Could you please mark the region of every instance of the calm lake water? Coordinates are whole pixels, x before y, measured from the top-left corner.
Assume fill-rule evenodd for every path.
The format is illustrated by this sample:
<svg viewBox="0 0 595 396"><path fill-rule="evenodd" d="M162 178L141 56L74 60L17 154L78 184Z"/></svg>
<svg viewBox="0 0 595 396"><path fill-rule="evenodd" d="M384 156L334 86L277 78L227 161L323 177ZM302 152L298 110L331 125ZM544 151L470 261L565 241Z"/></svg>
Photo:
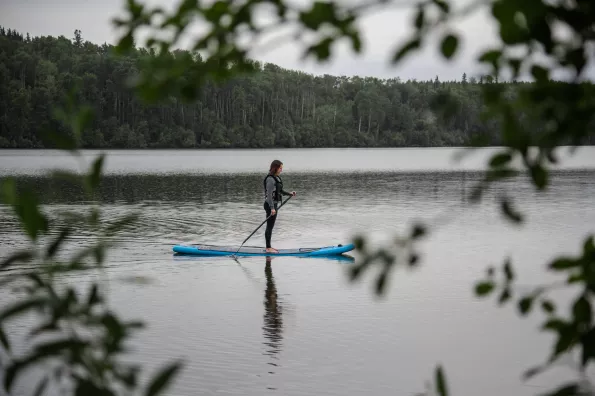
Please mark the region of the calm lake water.
<svg viewBox="0 0 595 396"><path fill-rule="evenodd" d="M535 395L574 377L571 367L561 366L528 382L521 381L523 371L547 359L552 339L538 332L543 317L540 312L522 319L514 306L498 307L494 301L474 298L473 286L489 265L500 265L506 257L511 256L521 285L528 286L549 282L543 269L548 260L562 253L578 253L584 237L595 229L595 147L581 148L552 177L553 184L546 193L537 194L525 178L503 183L487 194L483 204L471 207L461 198L472 190L491 150L480 150L459 163L453 163L454 149L328 149L310 150L108 151L102 190L104 220L110 220L136 210L142 214L139 222L120 234L120 245L109 253L107 270L111 306L127 319L144 319L149 326L135 337L134 354L149 372L168 361L182 357L187 364L168 394L175 395L364 395L412 395L423 390L437 363L444 365L452 395ZM261 181L275 157L285 162L283 177L287 189L299 193L281 210L272 239L276 248L347 243L356 233L365 232L377 245L408 229L414 220L448 219L435 227L421 249L422 263L416 271L395 271L386 298L374 297L372 275L352 285L345 274L352 260L275 258L268 264L264 258L183 258L172 256L171 246L181 243L239 244L264 220ZM42 195L45 209L52 218L62 211L83 212L87 204L78 190L53 186L43 172L55 167L76 169L78 162L58 151L0 150L0 176L17 175L21 181L34 183ZM0 205L0 259L21 246L24 241L8 208ZM497 196L509 192L529 221L521 227L512 227L499 215ZM85 245L90 237L83 232L66 247L70 252ZM81 286L101 278L72 273L68 278ZM152 278L149 284L126 283L122 279L140 275ZM247 244L264 246L264 227ZM89 151L81 159L86 165L99 152ZM18 338L21 327L11 329L13 337Z"/></svg>

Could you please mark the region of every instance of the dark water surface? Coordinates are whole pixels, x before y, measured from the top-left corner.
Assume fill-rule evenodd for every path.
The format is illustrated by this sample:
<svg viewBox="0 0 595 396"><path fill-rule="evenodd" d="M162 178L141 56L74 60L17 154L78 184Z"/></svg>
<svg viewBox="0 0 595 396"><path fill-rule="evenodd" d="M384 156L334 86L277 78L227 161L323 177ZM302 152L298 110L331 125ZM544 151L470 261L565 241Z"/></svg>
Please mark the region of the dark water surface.
<svg viewBox="0 0 595 396"><path fill-rule="evenodd" d="M525 179L503 183L488 195L484 204L471 208L461 199L481 176L474 170L484 163L475 157L467 167L453 168L447 164L455 151L448 149L358 150L117 151L108 153L108 174L102 183L103 214L106 221L138 209L142 215L138 223L120 235L121 245L109 253L107 269L111 307L128 319L143 318L149 325L134 341L135 353L149 371L179 356L187 362L170 395L363 395L411 395L422 390L438 362L445 367L452 395L536 395L573 376L571 369L563 366L526 383L520 380L522 372L547 358L551 339L538 333L541 313L522 320L513 306L498 308L494 302L474 299L473 286L489 265L498 265L510 255L522 286L548 282L542 267L555 255L578 252L586 233L595 231L595 150L584 149L567 170L555 174L549 192L538 195ZM345 273L352 260L273 258L208 259L173 257L170 247L179 243L240 244L264 218L261 189L263 174L271 160L278 157L286 163L284 177L286 187L299 193L281 210L273 238L273 246L283 248L347 243L356 233L365 232L378 244L407 229L413 220L445 219L422 246L422 265L414 272L398 270L391 279L388 295L383 300L373 297L371 276L356 284L350 284ZM13 174L36 185L51 218L59 211L81 212L87 207L80 192L68 185L53 185L40 171L74 161L50 151L0 151L0 175ZM0 205L0 257L5 257L24 242L8 209ZM521 227L512 227L501 218L494 197L510 192L529 221ZM81 285L102 279L88 274L70 274L67 279ZM82 247L90 238L82 232L67 247L72 250ZM137 284L120 281L131 276L149 276L151 284ZM264 227L247 243L264 245Z"/></svg>

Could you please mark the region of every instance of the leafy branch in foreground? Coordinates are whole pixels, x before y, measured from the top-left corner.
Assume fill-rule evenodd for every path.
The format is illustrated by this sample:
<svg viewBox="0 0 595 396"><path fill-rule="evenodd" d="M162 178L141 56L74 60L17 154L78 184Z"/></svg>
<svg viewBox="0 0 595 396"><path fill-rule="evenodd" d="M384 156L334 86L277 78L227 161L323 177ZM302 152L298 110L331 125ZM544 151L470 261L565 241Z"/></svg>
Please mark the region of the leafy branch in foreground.
<svg viewBox="0 0 595 396"><path fill-rule="evenodd" d="M311 55L320 60L330 59L332 43L342 39L349 40L354 51L360 52L363 44L355 24L357 17L361 12L385 1L379 0L355 7L345 7L333 2L315 1L310 9L301 9L279 0L251 0L244 2L231 2L217 1L209 5L194 1L180 0L176 9L169 13L160 7L150 7L135 0L127 0L128 17L114 19L115 26L124 30L116 48L121 53L125 53L135 45L135 33L142 29L148 29L150 34L146 42L147 47L155 49L159 56L144 63L132 83L146 100L153 101L172 96L194 100L207 79L223 80L240 73L254 71L253 62L249 59L248 54L256 39L265 34L293 27L296 36L301 36L309 33L320 36L304 50L303 56ZM196 35L190 46L193 52L205 59L200 63L193 62L193 56L187 53L174 57L170 52L184 33L195 21L209 28L205 33ZM161 38L164 32L171 33L169 39ZM238 42L247 38L248 45L243 46ZM258 23L259 19L268 19L263 23Z"/></svg>
<svg viewBox="0 0 595 396"><path fill-rule="evenodd" d="M145 388L139 385L140 365L120 363L120 356L126 352L126 341L139 329L145 327L142 322L121 320L108 306L100 284L91 282L87 288L70 286L66 274L72 271L88 271L102 268L106 250L115 244L114 237L123 229L134 222L139 214L133 212L110 223L102 222L99 203L90 205L87 213L75 218L51 218L40 208L41 201L31 186L19 186L13 177L1 179L1 201L10 206L29 242L29 247L18 251L0 262L2 288L12 286L16 297L14 302L3 304L0 310L0 341L8 361L2 361L3 375L3 387L10 395L15 389L15 384L31 367L44 368L35 388L35 395L42 395L52 381L61 384L68 383L76 395L114 395L138 391L146 395L156 395L162 392L180 369L182 363L177 361L163 368ZM75 105L76 90L67 97L66 108L56 111L57 118L70 125L72 133L67 135L47 134L57 145L77 156L78 138L93 115L87 107ZM53 178L65 178L82 186L88 199L92 201L101 181L104 157L100 154L82 174L64 171L54 172ZM9 325L27 314L37 314L38 323L24 334L26 351L18 356L13 353ZM93 232L92 244L79 250L66 249L69 238L77 233L77 225L80 221ZM64 257L69 250L73 250L71 257Z"/></svg>
<svg viewBox="0 0 595 396"><path fill-rule="evenodd" d="M577 347L580 349L581 363L581 371L585 371L588 364L595 359L595 327L593 327L592 301L595 290L595 277L593 271L595 267L595 236L591 235L583 242L582 254L575 257L567 256L557 258L548 264L548 269L564 277L565 281L548 286L540 286L528 293L520 294L516 305L519 313L524 316L529 314L536 306L540 306L543 311L548 317L541 327L543 331L553 332L556 336L551 354L546 364L529 370L525 374L525 378L529 378L544 370L562 355ZM573 285L579 288L578 293L571 305L571 315L567 320L556 313L556 304L550 299L545 296L550 289ZM502 267L502 282L497 302L502 305L514 297L512 287L515 277L510 260L506 260ZM498 291L498 285L495 281L494 271L491 267L488 271L487 278L477 283L475 287L476 296L485 297Z"/></svg>
<svg viewBox="0 0 595 396"><path fill-rule="evenodd" d="M584 73L590 61L589 47L595 39L591 28L595 22L595 8L592 1L552 2L541 0L497 0L479 1L459 10L455 9L453 0L425 0L411 3L416 10L412 22L414 30L409 39L399 45L392 57L395 65L422 47L430 34L441 32L438 48L446 59L454 59L462 41L451 26L457 18L487 7L498 25L499 44L485 50L476 60L490 70L490 79L517 78L529 74L536 83L519 86L513 93L499 84L485 84L481 89L487 108L484 117L499 121L504 148L488 160L489 169L470 197L470 203L480 202L485 190L496 182L516 176L525 171L537 191L545 191L550 183L548 168L558 162L554 149L562 145L576 146L585 143L593 133L593 115L595 111L595 94L592 83L584 82ZM332 46L341 39L350 38L354 52L361 51L360 33L355 23L365 9L381 9L404 4L396 0L372 1L362 6L352 7L333 1L316 1L308 8L302 9L282 0L249 0L245 2L218 2L208 5L192 1L181 1L176 11L169 13L157 8L150 9L134 0L128 0L129 19L114 21L126 30L119 43L120 50L125 51L133 46L135 33L139 27L149 27L154 34L147 43L149 47L160 45L161 56L138 75L134 85L147 99L153 100L171 95L193 99L199 87L209 78L224 79L235 73L250 71L248 51L240 42L241 34L248 33L253 43L264 28L255 24L257 10L268 6L277 12L268 16L274 21L267 26L267 31L294 24L303 31L318 37L318 41L307 47L305 53L320 61L330 59ZM587 242L581 259L577 261L558 259L554 268L567 265L573 269L572 283L582 285L583 291L575 303L573 320L554 319L544 328L558 332L559 337L552 354L552 358L580 343L583 348L583 362L587 363L592 354L591 301L591 281L593 271L592 242ZM383 292L389 270L396 264L396 257L392 250L411 252L414 241L423 235L413 230L408 243L399 238L395 244L374 250L367 250L365 238L356 239L358 251L364 254L360 264L351 270L352 279L356 280L375 262L383 267L376 283L378 294ZM180 78L182 71L192 66L187 57L176 58L168 55L168 50L194 21L201 21L207 29L192 42L191 47L206 58L187 80ZM525 218L508 197L501 197L499 208L506 217L517 225ZM504 268L507 281L500 297L503 302L511 298L512 267L508 263ZM436 101L435 111L452 114L452 102L447 93ZM537 295L527 295L518 302L521 313L528 312ZM491 281L484 281L475 290L480 294L487 294L496 288ZM577 384L569 384L555 392L559 394L572 394L579 389ZM157 35L169 29L175 31L171 40L156 39ZM556 71L567 75L567 81L552 81L551 77ZM555 34L555 25L565 27L566 35ZM548 312L554 304L544 300L542 305ZM409 255L409 261L418 264L417 255ZM537 121L545 123L545 127L536 129Z"/></svg>

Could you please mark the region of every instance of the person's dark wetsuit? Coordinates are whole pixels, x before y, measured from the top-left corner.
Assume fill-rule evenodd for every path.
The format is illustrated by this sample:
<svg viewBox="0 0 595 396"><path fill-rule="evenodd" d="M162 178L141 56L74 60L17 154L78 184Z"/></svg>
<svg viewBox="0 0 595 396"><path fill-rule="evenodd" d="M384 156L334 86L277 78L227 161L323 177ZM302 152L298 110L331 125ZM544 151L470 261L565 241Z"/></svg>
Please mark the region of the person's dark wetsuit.
<svg viewBox="0 0 595 396"><path fill-rule="evenodd" d="M277 211L278 204L282 199L282 195L292 195L292 194L283 190L283 183L280 176L275 176L268 174L263 181L265 194L264 208L268 219L265 234L266 248L271 248L271 241L272 231L276 221L277 213L271 217L271 211L273 207Z"/></svg>

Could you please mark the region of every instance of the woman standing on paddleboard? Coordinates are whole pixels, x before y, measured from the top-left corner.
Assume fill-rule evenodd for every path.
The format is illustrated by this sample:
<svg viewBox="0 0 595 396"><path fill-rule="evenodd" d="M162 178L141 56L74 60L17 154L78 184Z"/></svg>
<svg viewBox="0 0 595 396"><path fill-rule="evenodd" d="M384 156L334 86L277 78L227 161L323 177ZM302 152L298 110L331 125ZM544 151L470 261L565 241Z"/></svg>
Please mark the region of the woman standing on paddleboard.
<svg viewBox="0 0 595 396"><path fill-rule="evenodd" d="M277 213L278 203L282 201L282 195L290 196L289 195L295 196L296 192L294 191L290 193L283 190L283 183L279 175L282 171L283 167L283 163L279 160L275 160L271 163L269 172L263 181L265 196L264 208L267 216L267 224L265 232L266 250L267 252L276 253L279 251L271 247L271 243L272 231L276 221Z"/></svg>

